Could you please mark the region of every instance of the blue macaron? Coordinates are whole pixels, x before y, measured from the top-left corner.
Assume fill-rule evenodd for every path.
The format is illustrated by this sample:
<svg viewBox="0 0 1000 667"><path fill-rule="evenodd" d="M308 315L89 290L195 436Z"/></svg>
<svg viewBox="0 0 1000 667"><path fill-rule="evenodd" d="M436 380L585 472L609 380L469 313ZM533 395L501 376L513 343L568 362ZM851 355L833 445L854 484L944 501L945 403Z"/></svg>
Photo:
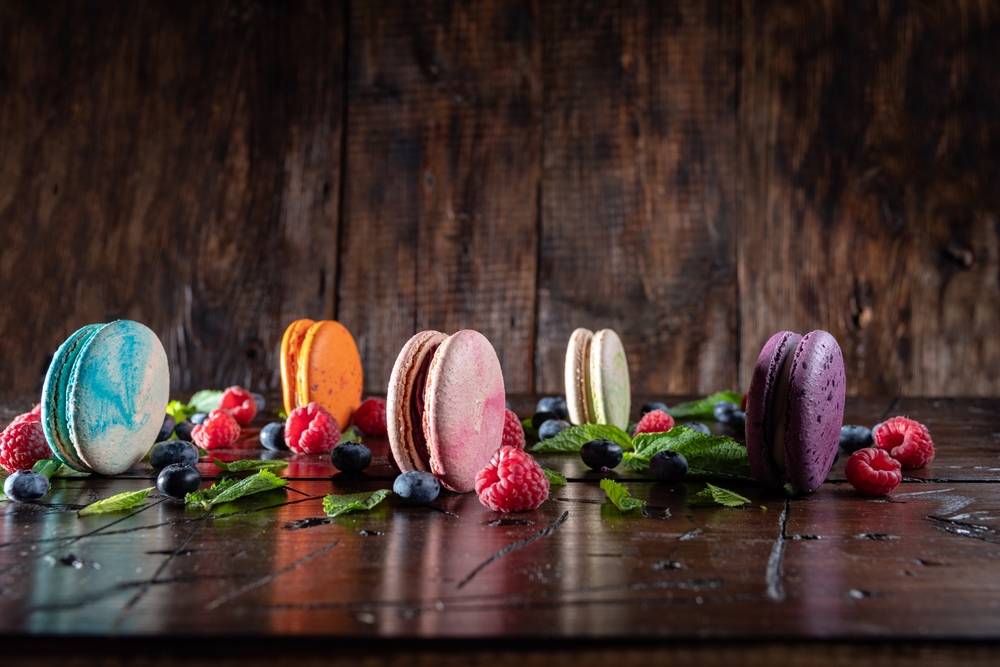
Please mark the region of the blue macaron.
<svg viewBox="0 0 1000 667"><path fill-rule="evenodd" d="M160 341L150 329L134 321L120 320L111 323L85 326L70 336L56 352L45 379L42 400L42 423L49 445L56 457L74 469L109 475L121 473L135 465L153 445L162 422L169 396L169 373L166 354Z"/></svg>

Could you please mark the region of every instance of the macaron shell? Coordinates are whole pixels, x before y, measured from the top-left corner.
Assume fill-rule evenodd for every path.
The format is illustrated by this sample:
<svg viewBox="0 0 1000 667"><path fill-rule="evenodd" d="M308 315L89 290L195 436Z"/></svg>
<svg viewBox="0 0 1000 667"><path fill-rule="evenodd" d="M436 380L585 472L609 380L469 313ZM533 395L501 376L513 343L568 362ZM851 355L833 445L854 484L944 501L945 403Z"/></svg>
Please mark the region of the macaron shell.
<svg viewBox="0 0 1000 667"><path fill-rule="evenodd" d="M794 354L789 381L788 406L786 411L785 448L786 478L797 491L809 493L814 491L824 482L836 456L843 419L846 393L846 378L842 352L835 338L826 331L817 330L803 336Z"/></svg>
<svg viewBox="0 0 1000 667"><path fill-rule="evenodd" d="M341 323L330 320L316 322L307 330L302 345L298 365L296 398L300 407L314 401L322 406L337 419L342 430L348 426L354 412L360 404L363 390L363 375L360 355L353 336Z"/></svg>
<svg viewBox="0 0 1000 667"><path fill-rule="evenodd" d="M302 346L307 330L316 323L310 319L300 319L293 322L286 328L282 339L279 357L283 399L286 414L298 407L296 399L298 363Z"/></svg>
<svg viewBox="0 0 1000 667"><path fill-rule="evenodd" d="M505 391L501 367L494 348L482 334L471 330L462 330L451 336L437 349L428 371L425 397L424 430L428 443L431 470L447 488L462 493L474 490L476 476L488 463L501 444L505 415Z"/></svg>
<svg viewBox="0 0 1000 667"><path fill-rule="evenodd" d="M789 350L799 343L803 337L793 332L783 331L773 335L763 347L756 363L747 395L746 410L746 442L750 468L754 477L761 485L771 488L781 488L785 482L784 476L774 463L769 443L772 434L767 433L768 423L768 406L772 403L779 375Z"/></svg>
<svg viewBox="0 0 1000 667"><path fill-rule="evenodd" d="M589 356L593 335L591 331L585 328L577 328L571 335L567 347L564 370L565 388L569 418L572 424L577 425L588 423L591 419L589 379Z"/></svg>
<svg viewBox="0 0 1000 667"><path fill-rule="evenodd" d="M590 350L590 372L591 394L594 409L592 420L600 424L612 424L623 430L627 429L631 405L630 382L627 360L622 342L616 333L610 329L605 329L595 333Z"/></svg>
<svg viewBox="0 0 1000 667"><path fill-rule="evenodd" d="M131 321L116 321L99 329L82 348L72 370L68 386L66 410L69 433L79 459L96 473L114 475L129 469L141 459L153 444L162 424L169 396L169 372L166 354L157 336L144 325Z"/></svg>
<svg viewBox="0 0 1000 667"><path fill-rule="evenodd" d="M61 462L80 472L89 472L89 468L78 458L70 438L66 416L66 392L74 363L83 347L105 324L93 324L82 327L71 335L57 350L52 359L43 384L41 421L49 448Z"/></svg>
<svg viewBox="0 0 1000 667"><path fill-rule="evenodd" d="M401 471L417 470L430 471L429 463L423 460L417 451L414 441L414 429L423 429L422 421L414 422L414 415L411 408L417 383L417 377L427 358L449 337L438 331L429 330L417 333L406 343L397 357L391 374L387 391L387 418L388 436L393 456Z"/></svg>

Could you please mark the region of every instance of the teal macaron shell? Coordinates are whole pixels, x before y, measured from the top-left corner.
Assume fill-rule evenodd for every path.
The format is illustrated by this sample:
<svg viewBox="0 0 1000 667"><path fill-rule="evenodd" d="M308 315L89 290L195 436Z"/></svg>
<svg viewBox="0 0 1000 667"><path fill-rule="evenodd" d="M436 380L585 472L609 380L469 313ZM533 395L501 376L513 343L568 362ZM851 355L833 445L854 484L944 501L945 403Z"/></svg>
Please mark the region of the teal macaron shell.
<svg viewBox="0 0 1000 667"><path fill-rule="evenodd" d="M110 475L121 473L135 465L151 447L162 424L169 395L169 374L166 354L156 334L140 323L121 320L107 324L85 327L71 336L55 355L43 389L43 425L50 447L59 458L74 468Z"/></svg>

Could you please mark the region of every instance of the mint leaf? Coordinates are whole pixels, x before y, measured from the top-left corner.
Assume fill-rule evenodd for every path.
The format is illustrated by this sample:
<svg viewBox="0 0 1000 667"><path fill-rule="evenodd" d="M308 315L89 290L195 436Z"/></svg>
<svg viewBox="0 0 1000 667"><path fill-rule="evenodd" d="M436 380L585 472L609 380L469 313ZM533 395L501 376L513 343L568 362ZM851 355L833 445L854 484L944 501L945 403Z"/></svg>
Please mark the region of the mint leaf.
<svg viewBox="0 0 1000 667"><path fill-rule="evenodd" d="M66 465L62 465L53 475L53 477L67 477L71 478L84 477L89 477L91 473L78 471Z"/></svg>
<svg viewBox="0 0 1000 667"><path fill-rule="evenodd" d="M50 478L62 467L62 463L56 459L44 459L36 462L32 468L32 471L43 474L48 478Z"/></svg>
<svg viewBox="0 0 1000 667"><path fill-rule="evenodd" d="M208 413L219 408L222 396L224 392L220 390L202 390L195 393L191 398L188 404L188 408L195 410L191 414L200 412L204 413Z"/></svg>
<svg viewBox="0 0 1000 667"><path fill-rule="evenodd" d="M97 501L86 506L78 511L78 516L85 516L109 512L128 510L140 506L146 502L147 497L154 487L151 487L137 491L120 493L105 499Z"/></svg>
<svg viewBox="0 0 1000 667"><path fill-rule="evenodd" d="M221 469L233 473L256 472L262 470L266 470L274 472L287 468L288 464L285 460L240 460L226 463L217 458L213 458L214 464Z"/></svg>
<svg viewBox="0 0 1000 667"><path fill-rule="evenodd" d="M343 495L332 494L324 497L323 502L323 508L328 517L333 518L352 511L366 511L373 508L392 493L389 489L380 489L373 492L366 492Z"/></svg>
<svg viewBox="0 0 1000 667"><path fill-rule="evenodd" d="M610 479L605 478L600 481L600 486L614 505L621 511L626 512L639 508L645 505L644 501L638 499L632 498L630 492L622 485Z"/></svg>
<svg viewBox="0 0 1000 667"><path fill-rule="evenodd" d="M187 494L185 500L190 505L199 505L206 510L215 505L233 501L246 496L283 487L287 484L286 480L278 477L268 470L261 470L255 474L238 481L230 480L224 480L215 484L209 489Z"/></svg>
<svg viewBox="0 0 1000 667"><path fill-rule="evenodd" d="M350 427L342 432L338 445L346 443L362 443L362 436L352 427Z"/></svg>
<svg viewBox="0 0 1000 667"><path fill-rule="evenodd" d="M632 450L632 439L623 431L614 425L592 424L583 424L565 429L552 438L539 442L532 447L530 451L540 453L579 452L581 446L590 440L603 439L612 440L621 446L623 450Z"/></svg>
<svg viewBox="0 0 1000 667"><path fill-rule="evenodd" d="M706 488L688 499L688 506L702 506L718 504L727 507L739 507L750 503L749 499L739 494L711 484L707 484Z"/></svg>
<svg viewBox="0 0 1000 667"><path fill-rule="evenodd" d="M188 419L198 411L178 400L171 400L168 404L165 412L174 418L176 423L182 422Z"/></svg>
<svg viewBox="0 0 1000 667"><path fill-rule="evenodd" d="M273 413L279 418L283 420L287 419L288 415L284 407L280 407L273 410Z"/></svg>
<svg viewBox="0 0 1000 667"><path fill-rule="evenodd" d="M567 479L561 474L553 470L543 468L542 470L546 478L549 482L551 486L559 486L567 484Z"/></svg>
<svg viewBox="0 0 1000 667"><path fill-rule="evenodd" d="M521 425L526 437L526 440L530 442L537 442L539 439L538 433L532 423L532 419L531 417L521 420Z"/></svg>
<svg viewBox="0 0 1000 667"><path fill-rule="evenodd" d="M716 420L712 409L718 401L728 401L740 405L742 401L742 395L732 391L721 391L713 394L701 400L680 404L669 409L670 415L676 419Z"/></svg>
<svg viewBox="0 0 1000 667"><path fill-rule="evenodd" d="M714 478L735 479L753 481L754 479L750 470L746 448L729 437L708 435L683 426L677 426L665 433L638 434L633 441L633 451L624 453L623 462L627 468L640 471L648 469L649 459L656 453L663 450L670 450L682 454L688 462L689 468L688 476L694 479Z"/></svg>

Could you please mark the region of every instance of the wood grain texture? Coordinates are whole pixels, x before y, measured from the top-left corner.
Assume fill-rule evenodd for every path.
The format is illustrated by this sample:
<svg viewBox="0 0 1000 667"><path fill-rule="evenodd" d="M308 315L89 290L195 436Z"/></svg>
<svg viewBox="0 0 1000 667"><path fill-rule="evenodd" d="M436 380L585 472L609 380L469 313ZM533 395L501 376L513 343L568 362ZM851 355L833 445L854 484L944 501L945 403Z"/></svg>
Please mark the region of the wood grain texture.
<svg viewBox="0 0 1000 667"><path fill-rule="evenodd" d="M565 344L575 327L614 328L622 338L628 356L633 391L671 393L705 392L736 386L737 312L734 223L738 213L736 193L735 113L738 7L735 3L622 1L618 2L551 2L544 5L545 101L545 154L540 261L536 391L562 391Z"/></svg>
<svg viewBox="0 0 1000 667"><path fill-rule="evenodd" d="M775 330L825 328L836 336L844 351L850 393L868 395L891 392L913 395L996 395L1000 390L1000 85L1000 11L991 3L775 3L745 2L743 30L740 131L745 216L738 236L741 295L741 380L745 386L760 347Z"/></svg>
<svg viewBox="0 0 1000 667"><path fill-rule="evenodd" d="M366 391L384 393L392 365L403 344L417 331L433 328L448 333L475 327L491 341L498 352L508 392L531 391L532 383L538 199L541 159L541 89L537 2L433 1L405 3L369 2L352 4L349 41L350 63L348 131L342 266L338 318L357 335L366 373Z"/></svg>
<svg viewBox="0 0 1000 667"><path fill-rule="evenodd" d="M343 8L340 3L302 2L286 5L256 2L38 3L0 2L0 210L0 268L5 314L0 321L0 386L40 389L49 356L68 334L84 324L126 318L142 321L158 333L168 352L173 387L222 387L237 383L256 389L277 385L277 350L284 324L298 316L327 317L333 314L341 144L343 45Z"/></svg>

